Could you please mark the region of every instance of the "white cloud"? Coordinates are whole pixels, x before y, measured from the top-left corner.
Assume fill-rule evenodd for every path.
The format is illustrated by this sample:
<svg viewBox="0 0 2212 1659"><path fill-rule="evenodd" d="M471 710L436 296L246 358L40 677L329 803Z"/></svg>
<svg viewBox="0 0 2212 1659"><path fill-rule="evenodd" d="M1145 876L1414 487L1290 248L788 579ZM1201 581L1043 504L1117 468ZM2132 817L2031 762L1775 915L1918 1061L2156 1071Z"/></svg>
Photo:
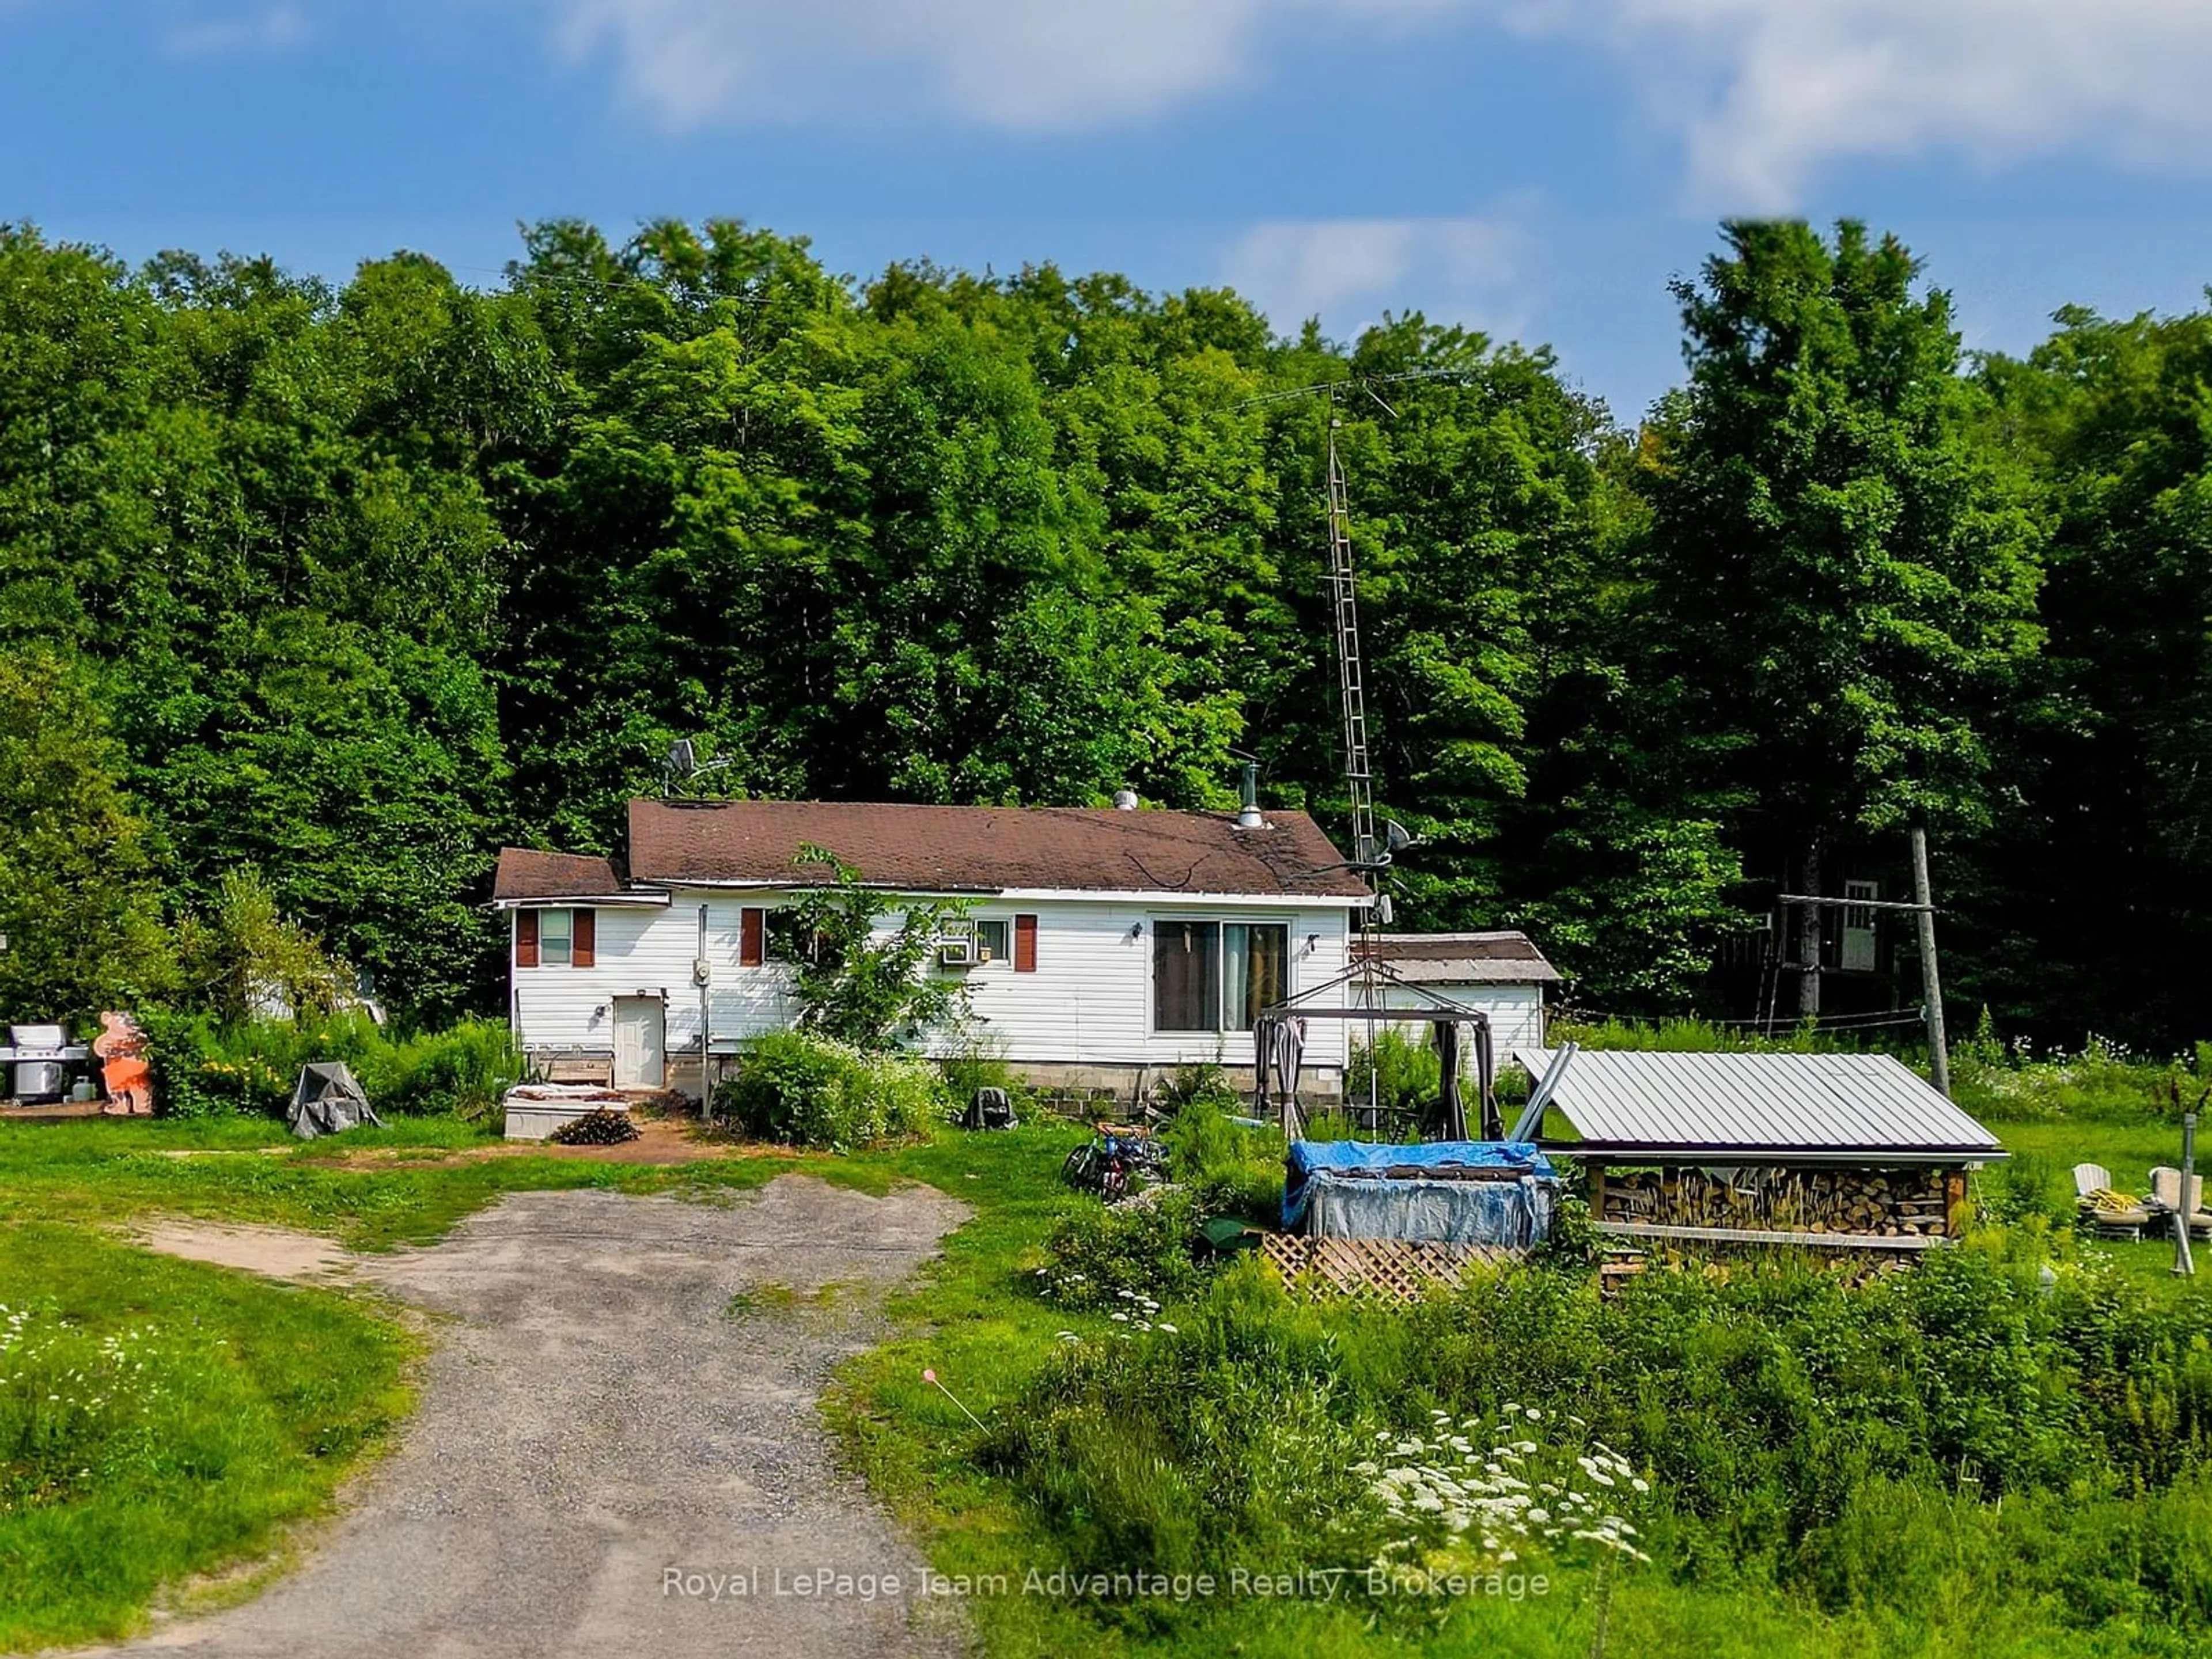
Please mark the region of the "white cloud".
<svg viewBox="0 0 2212 1659"><path fill-rule="evenodd" d="M249 11L206 17L170 29L164 41L171 52L191 56L279 51L301 42L308 32L305 15L295 5L280 3Z"/></svg>
<svg viewBox="0 0 2212 1659"><path fill-rule="evenodd" d="M1485 24L1613 58L1647 117L1681 145L1692 192L1700 207L1759 210L1790 208L1824 163L1949 151L1993 163L2079 149L2147 167L2195 167L2212 126L2212 0L549 0L562 49L579 61L611 58L625 95L678 129L714 121L927 110L987 127L1025 132L1095 131L1146 118L1255 76L1290 25L1319 17L1432 40L1451 26Z"/></svg>
<svg viewBox="0 0 2212 1659"><path fill-rule="evenodd" d="M1701 207L1779 211L1797 205L1810 176L1824 163L1849 159L1904 158L1944 149L1992 164L2079 149L2150 167L2200 166L2199 148L2212 133L2212 6L2197 0L1508 0L1500 15L1522 31L1575 38L1616 52L1653 115L1684 141L1692 195Z"/></svg>
<svg viewBox="0 0 2212 1659"><path fill-rule="evenodd" d="M1237 81L1254 68L1268 23L1297 12L1330 12L1388 23L1451 13L1462 0L554 0L559 45L578 61L611 51L626 94L672 125L683 129L719 119L924 106L948 111L982 125L1025 131L1082 131L1145 118Z"/></svg>
<svg viewBox="0 0 2212 1659"><path fill-rule="evenodd" d="M1316 315L1333 333L1345 337L1380 319L1382 311L1424 310L1432 320L1473 325L1502 337L1517 334L1529 320L1517 289L1526 238L1517 228L1504 221L1474 218L1380 218L1267 222L1249 228L1224 252L1221 276L1258 305L1279 331L1290 331Z"/></svg>

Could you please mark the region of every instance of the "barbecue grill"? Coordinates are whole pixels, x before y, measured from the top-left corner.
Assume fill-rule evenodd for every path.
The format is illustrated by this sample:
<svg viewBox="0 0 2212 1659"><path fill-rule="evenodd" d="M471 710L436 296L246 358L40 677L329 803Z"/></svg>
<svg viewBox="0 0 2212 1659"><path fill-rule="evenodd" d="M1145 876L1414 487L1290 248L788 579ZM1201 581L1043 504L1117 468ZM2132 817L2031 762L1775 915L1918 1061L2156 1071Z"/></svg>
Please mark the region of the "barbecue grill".
<svg viewBox="0 0 2212 1659"><path fill-rule="evenodd" d="M58 1100L66 1092L68 1071L72 1063L82 1064L90 1057L86 1045L70 1043L65 1028L59 1024L15 1024L9 1028L10 1044L0 1051L0 1062L12 1066L12 1096L23 1102Z"/></svg>

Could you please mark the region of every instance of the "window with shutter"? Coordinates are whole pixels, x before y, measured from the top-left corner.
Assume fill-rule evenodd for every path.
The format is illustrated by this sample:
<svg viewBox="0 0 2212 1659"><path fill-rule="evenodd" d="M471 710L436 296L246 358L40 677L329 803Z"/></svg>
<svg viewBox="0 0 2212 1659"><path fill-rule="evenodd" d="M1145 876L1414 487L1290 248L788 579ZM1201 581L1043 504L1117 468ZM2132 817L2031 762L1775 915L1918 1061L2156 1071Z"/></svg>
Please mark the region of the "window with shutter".
<svg viewBox="0 0 2212 1659"><path fill-rule="evenodd" d="M1036 915L1018 915L1014 919L1013 966L1015 972L1036 972L1038 918Z"/></svg>
<svg viewBox="0 0 2212 1659"><path fill-rule="evenodd" d="M757 967L763 964L765 958L765 931L766 912L762 908L747 907L741 910L739 966Z"/></svg>
<svg viewBox="0 0 2212 1659"><path fill-rule="evenodd" d="M514 912L514 964L519 968L536 967L538 963L538 915L535 910L519 909Z"/></svg>
<svg viewBox="0 0 2212 1659"><path fill-rule="evenodd" d="M596 911L589 908L580 908L572 911L572 964L579 969L595 966Z"/></svg>

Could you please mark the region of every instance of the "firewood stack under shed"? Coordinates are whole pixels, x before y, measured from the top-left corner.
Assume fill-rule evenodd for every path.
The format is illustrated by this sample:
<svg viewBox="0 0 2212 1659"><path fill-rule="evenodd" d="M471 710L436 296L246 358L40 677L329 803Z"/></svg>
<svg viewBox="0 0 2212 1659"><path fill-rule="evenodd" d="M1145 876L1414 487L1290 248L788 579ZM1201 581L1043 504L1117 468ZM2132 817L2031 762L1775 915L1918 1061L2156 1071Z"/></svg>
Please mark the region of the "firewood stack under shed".
<svg viewBox="0 0 2212 1659"><path fill-rule="evenodd" d="M1601 1221L1900 1237L1949 1236L1954 1232L1953 1206L1965 1200L1963 1174L1929 1168L1863 1170L1759 1166L1721 1170L1680 1168L1640 1170L1607 1169L1603 1174Z"/></svg>
<svg viewBox="0 0 2212 1659"><path fill-rule="evenodd" d="M2006 1156L1994 1135L1894 1057L1873 1054L1601 1052L1572 1053L1549 1096L1540 1143L1548 1153L1574 1158L1587 1174L1591 1209L1601 1231L1619 1239L1674 1244L1780 1245L1904 1255L1943 1244L1965 1231L1968 1170ZM1520 1050L1514 1057L1535 1079L1555 1060L1545 1050Z"/></svg>

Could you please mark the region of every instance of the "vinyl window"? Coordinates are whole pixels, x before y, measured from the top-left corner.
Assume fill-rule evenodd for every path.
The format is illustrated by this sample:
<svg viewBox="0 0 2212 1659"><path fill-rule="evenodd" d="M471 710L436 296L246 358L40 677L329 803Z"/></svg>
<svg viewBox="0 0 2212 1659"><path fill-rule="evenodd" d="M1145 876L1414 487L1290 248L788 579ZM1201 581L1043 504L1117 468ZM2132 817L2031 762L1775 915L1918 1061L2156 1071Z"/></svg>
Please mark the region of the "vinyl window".
<svg viewBox="0 0 2212 1659"><path fill-rule="evenodd" d="M1010 964L1012 956L1010 938L1011 922L1006 918L984 918L974 922L976 942L988 953L990 962L995 964Z"/></svg>
<svg viewBox="0 0 2212 1659"><path fill-rule="evenodd" d="M538 913L539 963L546 967L571 965L573 954L573 914L569 909L545 909Z"/></svg>
<svg viewBox="0 0 2212 1659"><path fill-rule="evenodd" d="M1164 1031L1248 1031L1261 1009L1284 1000L1287 991L1288 926L1278 923L1248 923L1176 918L1154 921L1154 1029Z"/></svg>

